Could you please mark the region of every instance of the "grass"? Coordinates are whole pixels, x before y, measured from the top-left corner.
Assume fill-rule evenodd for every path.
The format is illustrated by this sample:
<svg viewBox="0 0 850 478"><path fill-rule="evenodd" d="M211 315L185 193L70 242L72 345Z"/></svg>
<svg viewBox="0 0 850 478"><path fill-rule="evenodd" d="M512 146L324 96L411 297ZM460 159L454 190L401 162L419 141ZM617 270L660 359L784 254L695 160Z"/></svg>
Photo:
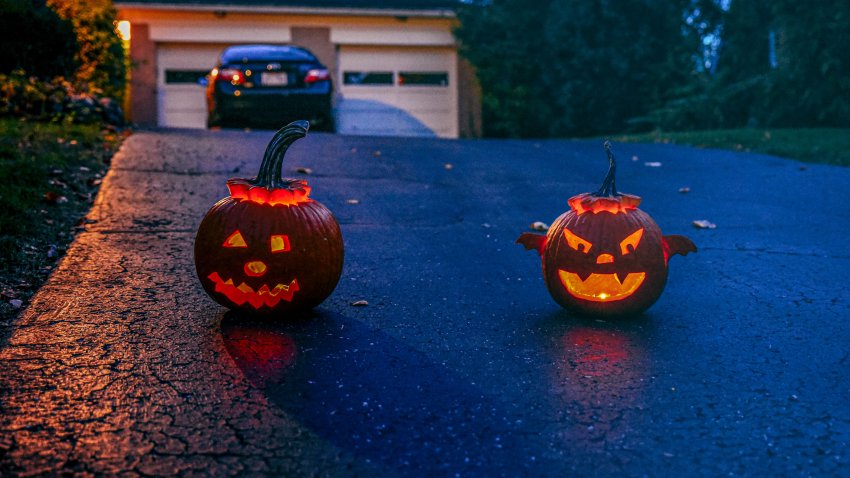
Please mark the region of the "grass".
<svg viewBox="0 0 850 478"><path fill-rule="evenodd" d="M812 128L810 129L739 129L685 132L656 132L643 134L614 136L613 140L625 142L647 142L679 144L705 148L725 149L739 151L764 153L807 162L846 166L850 166L850 129L828 128Z"/></svg>
<svg viewBox="0 0 850 478"><path fill-rule="evenodd" d="M30 298L44 281L73 238L82 218L88 211L110 160L123 136L115 131L101 129L101 125L76 125L33 123L14 119L0 119L0 232L0 326L5 325L26 306ZM16 307L18 299L23 305Z"/></svg>

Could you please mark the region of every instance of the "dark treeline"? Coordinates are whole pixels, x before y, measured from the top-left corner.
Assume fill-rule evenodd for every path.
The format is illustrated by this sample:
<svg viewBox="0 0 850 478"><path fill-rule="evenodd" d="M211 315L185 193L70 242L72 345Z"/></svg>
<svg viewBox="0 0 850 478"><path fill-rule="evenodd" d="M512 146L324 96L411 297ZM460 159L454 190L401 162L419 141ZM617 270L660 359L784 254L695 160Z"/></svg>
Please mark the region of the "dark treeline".
<svg viewBox="0 0 850 478"><path fill-rule="evenodd" d="M524 0L482 0L460 9L461 25L456 32L463 54L475 66L482 86L485 134L489 136L528 137L584 136L657 129L670 130L751 127L793 127L850 126L850 7L850 0L819 0L805 3L798 0Z"/></svg>

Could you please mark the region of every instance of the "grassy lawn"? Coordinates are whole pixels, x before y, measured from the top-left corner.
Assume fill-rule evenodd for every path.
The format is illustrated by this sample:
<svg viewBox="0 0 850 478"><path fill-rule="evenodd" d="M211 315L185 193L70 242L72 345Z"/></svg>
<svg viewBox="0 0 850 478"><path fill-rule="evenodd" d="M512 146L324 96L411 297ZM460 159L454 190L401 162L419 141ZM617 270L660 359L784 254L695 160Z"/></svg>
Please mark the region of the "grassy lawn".
<svg viewBox="0 0 850 478"><path fill-rule="evenodd" d="M680 144L706 148L714 148L763 153L807 162L846 166L850 166L850 129L826 128L814 128L810 129L741 129L683 132L656 132L644 134L614 136L612 140L627 142L647 142Z"/></svg>
<svg viewBox="0 0 850 478"><path fill-rule="evenodd" d="M82 218L88 211L110 160L123 137L120 133L101 129L100 125L67 125L24 122L16 119L0 119L0 243L0 326L5 325L27 305L30 298L46 278L73 238Z"/></svg>

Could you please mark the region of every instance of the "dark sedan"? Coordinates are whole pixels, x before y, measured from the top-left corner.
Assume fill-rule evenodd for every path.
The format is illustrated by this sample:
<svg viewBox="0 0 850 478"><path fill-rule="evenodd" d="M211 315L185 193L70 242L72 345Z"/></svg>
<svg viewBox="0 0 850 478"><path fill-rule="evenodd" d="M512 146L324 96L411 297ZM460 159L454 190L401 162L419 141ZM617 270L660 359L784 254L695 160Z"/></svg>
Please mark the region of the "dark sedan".
<svg viewBox="0 0 850 478"><path fill-rule="evenodd" d="M211 72L207 88L208 126L266 126L275 128L298 119L308 119L315 128L333 131L332 84L328 69L309 51L301 47L280 45L242 45L227 48L222 52L218 65Z"/></svg>

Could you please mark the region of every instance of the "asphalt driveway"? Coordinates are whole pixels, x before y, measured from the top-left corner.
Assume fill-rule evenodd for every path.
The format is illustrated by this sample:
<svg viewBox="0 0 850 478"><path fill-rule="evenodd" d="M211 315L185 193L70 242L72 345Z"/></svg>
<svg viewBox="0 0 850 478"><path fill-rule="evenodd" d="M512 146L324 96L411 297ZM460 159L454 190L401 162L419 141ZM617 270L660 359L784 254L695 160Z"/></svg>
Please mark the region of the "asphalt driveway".
<svg viewBox="0 0 850 478"><path fill-rule="evenodd" d="M228 313L204 295L191 263L194 232L207 208L224 195L228 176L254 176L271 132L148 131L131 135L115 158L85 229L0 349L0 473L55 474L62 472L139 475L436 476L550 476L837 475L847 473L850 403L850 246L850 169L800 163L767 156L669 146L618 144L618 189L643 196L643 206L667 234L687 234L699 247L698 254L671 258L669 282L660 300L642 317L622 322L570 318L547 294L536 255L513 243L532 221L550 222L566 209L569 196L597 189L607 167L598 142L460 141L311 135L293 145L283 169L311 168L312 196L330 208L340 222L347 250L340 286L311 319L294 323L251 321ZM712 221L718 228L696 230L692 220Z"/></svg>

